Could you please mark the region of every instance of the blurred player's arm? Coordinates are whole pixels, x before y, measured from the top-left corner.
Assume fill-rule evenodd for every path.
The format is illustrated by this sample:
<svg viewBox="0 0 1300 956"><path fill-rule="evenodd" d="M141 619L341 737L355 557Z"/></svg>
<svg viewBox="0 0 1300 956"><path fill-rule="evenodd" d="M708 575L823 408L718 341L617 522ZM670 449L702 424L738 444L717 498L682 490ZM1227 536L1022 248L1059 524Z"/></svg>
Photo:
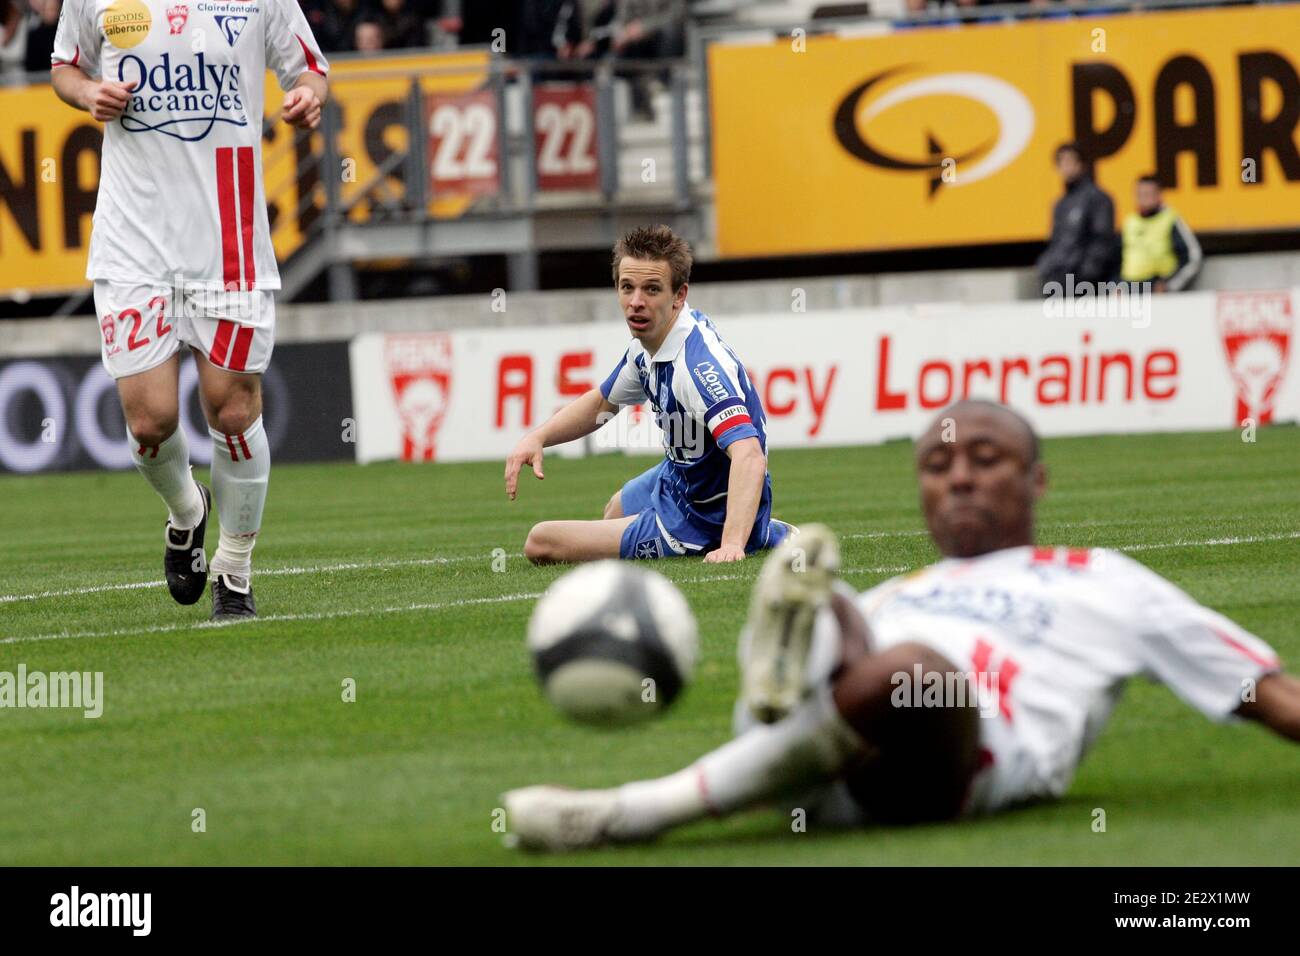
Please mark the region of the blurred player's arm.
<svg viewBox="0 0 1300 956"><path fill-rule="evenodd" d="M566 443L586 436L594 432L618 412L618 406L607 401L599 388L593 388L557 412L548 421L522 438L508 456L505 471L506 493L511 500L516 498L518 474L524 465L530 465L537 479L544 479L542 465L544 448Z"/></svg>
<svg viewBox="0 0 1300 956"><path fill-rule="evenodd" d="M730 458L726 515L720 548L705 555L705 562L714 563L741 560L745 557L745 547L753 528L767 471L767 460L758 437L747 437L731 443L724 451Z"/></svg>
<svg viewBox="0 0 1300 956"><path fill-rule="evenodd" d="M321 109L328 96L327 76L329 64L312 32L305 16L297 0L265 0L266 19L264 32L266 65L274 72L281 87L286 92L281 111L282 121L301 129L312 130L319 124Z"/></svg>
<svg viewBox="0 0 1300 956"><path fill-rule="evenodd" d="M1300 679L1282 672L1274 672L1259 678L1255 688L1255 699L1244 703L1236 710L1238 716L1257 721L1280 735L1293 741L1300 742Z"/></svg>
<svg viewBox="0 0 1300 956"><path fill-rule="evenodd" d="M58 97L69 105L89 113L99 122L110 122L120 117L128 102L131 85L124 82L95 80L86 75L81 69L70 64L60 64L51 69L51 84Z"/></svg>
<svg viewBox="0 0 1300 956"><path fill-rule="evenodd" d="M286 95L282 105L282 115L283 121L293 126L304 129L315 129L320 120L321 110L328 97L328 83L325 77L314 72L304 72Z"/></svg>
<svg viewBox="0 0 1300 956"><path fill-rule="evenodd" d="M99 122L111 122L120 117L128 104L131 85L120 81L96 79L100 72L99 55L100 35L93 16L93 7L82 0L65 0L59 20L51 53L51 84L59 98L69 105L89 113Z"/></svg>

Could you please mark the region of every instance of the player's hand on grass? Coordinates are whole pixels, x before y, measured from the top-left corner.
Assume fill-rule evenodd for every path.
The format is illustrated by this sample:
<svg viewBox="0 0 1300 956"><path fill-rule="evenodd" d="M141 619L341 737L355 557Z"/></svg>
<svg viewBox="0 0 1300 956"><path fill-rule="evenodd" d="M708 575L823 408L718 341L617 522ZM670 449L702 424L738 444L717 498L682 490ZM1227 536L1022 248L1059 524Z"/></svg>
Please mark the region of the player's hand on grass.
<svg viewBox="0 0 1300 956"><path fill-rule="evenodd" d="M118 81L106 80L94 83L87 89L85 107L94 119L101 122L110 122L120 118L129 101L130 92L135 84Z"/></svg>
<svg viewBox="0 0 1300 956"><path fill-rule="evenodd" d="M726 563L738 561L745 559L744 548L724 543L717 549L706 554L704 558L705 563Z"/></svg>
<svg viewBox="0 0 1300 956"><path fill-rule="evenodd" d="M505 473L506 492L511 501L516 498L519 472L525 464L530 465L537 478L543 481L544 475L542 468L543 454L543 444L541 440L531 435L522 438L507 458Z"/></svg>
<svg viewBox="0 0 1300 956"><path fill-rule="evenodd" d="M300 86L288 91L282 105L282 118L286 123L301 129L312 130L318 126L321 115L321 102L314 90L306 86Z"/></svg>

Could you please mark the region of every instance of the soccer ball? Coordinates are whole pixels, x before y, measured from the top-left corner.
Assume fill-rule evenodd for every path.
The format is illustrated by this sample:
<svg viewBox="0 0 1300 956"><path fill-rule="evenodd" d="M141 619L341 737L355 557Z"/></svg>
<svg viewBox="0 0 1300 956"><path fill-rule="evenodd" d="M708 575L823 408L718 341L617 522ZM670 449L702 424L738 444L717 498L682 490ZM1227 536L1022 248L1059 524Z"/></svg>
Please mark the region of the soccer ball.
<svg viewBox="0 0 1300 956"><path fill-rule="evenodd" d="M697 624L684 595L662 575L625 562L606 560L577 568L555 581L536 605L528 626L527 643L546 695L559 710L578 722L611 726L635 723L660 713L674 701L692 675L698 654Z"/></svg>

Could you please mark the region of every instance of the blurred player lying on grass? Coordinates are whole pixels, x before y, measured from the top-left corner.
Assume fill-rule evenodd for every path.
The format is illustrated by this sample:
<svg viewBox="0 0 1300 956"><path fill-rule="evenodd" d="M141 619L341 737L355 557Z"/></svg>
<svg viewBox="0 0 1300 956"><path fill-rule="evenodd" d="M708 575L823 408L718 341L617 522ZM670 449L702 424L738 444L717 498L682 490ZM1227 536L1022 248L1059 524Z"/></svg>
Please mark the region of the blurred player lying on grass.
<svg viewBox="0 0 1300 956"><path fill-rule="evenodd" d="M637 229L615 244L613 267L618 297L633 340L610 376L522 439L508 457L505 470L506 492L514 500L520 471L526 464L542 480L543 449L590 435L616 415L620 406L649 402L664 436L665 459L614 493L601 520L544 521L534 526L527 537L524 554L535 563L588 561L605 558L652 559L678 555L703 555L708 563L742 560L746 554L778 545L790 531L789 525L771 518L771 480L767 470L765 416L758 394L739 358L720 337L710 318L686 304L692 256L688 244L665 226Z"/></svg>
<svg viewBox="0 0 1300 956"><path fill-rule="evenodd" d="M886 582L859 596L837 581L838 544L827 528L811 526L768 558L755 586L749 619L740 641L742 680L735 739L673 775L607 790L576 791L538 785L504 794L510 830L524 847L557 850L649 838L671 827L787 795L822 823L899 824L952 819L1062 795L1105 724L1127 678L1140 675L1160 682L1213 720L1255 720L1282 736L1300 742L1300 680L1285 674L1271 647L1125 555L1110 550L1035 547L1034 510L1047 482L1033 428L1015 412L991 402L963 401L943 412L915 446L921 502L929 532L944 559L927 568Z"/></svg>

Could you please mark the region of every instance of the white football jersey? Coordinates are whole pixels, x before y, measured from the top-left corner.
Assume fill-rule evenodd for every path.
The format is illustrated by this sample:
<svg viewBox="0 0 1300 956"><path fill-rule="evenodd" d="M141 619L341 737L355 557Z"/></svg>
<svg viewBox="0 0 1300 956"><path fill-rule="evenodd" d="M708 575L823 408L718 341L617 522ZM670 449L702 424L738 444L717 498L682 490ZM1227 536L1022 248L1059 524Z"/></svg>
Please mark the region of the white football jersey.
<svg viewBox="0 0 1300 956"><path fill-rule="evenodd" d="M173 283L176 277L228 289L279 289L279 275L271 242L262 178L261 141L266 69L274 70L283 89L291 89L305 71L326 74L327 64L296 0L64 0L52 57L52 69L81 68L88 76L131 83L134 87L123 116L106 125L99 186L86 276L116 283Z"/></svg>
<svg viewBox="0 0 1300 956"><path fill-rule="evenodd" d="M885 582L858 598L878 649L913 641L932 647L965 672L984 675L996 704L980 722L986 762L1000 759L1020 766L999 768L1012 776L983 809L1034 797L1059 796L1068 787L1078 763L1103 727L1128 677L1141 676L1164 684L1187 703L1214 720L1230 720L1255 679L1281 667L1274 649L1227 618L1198 604L1182 591L1133 559L1114 551L1026 546L1001 550L970 559L947 559L917 572Z"/></svg>

